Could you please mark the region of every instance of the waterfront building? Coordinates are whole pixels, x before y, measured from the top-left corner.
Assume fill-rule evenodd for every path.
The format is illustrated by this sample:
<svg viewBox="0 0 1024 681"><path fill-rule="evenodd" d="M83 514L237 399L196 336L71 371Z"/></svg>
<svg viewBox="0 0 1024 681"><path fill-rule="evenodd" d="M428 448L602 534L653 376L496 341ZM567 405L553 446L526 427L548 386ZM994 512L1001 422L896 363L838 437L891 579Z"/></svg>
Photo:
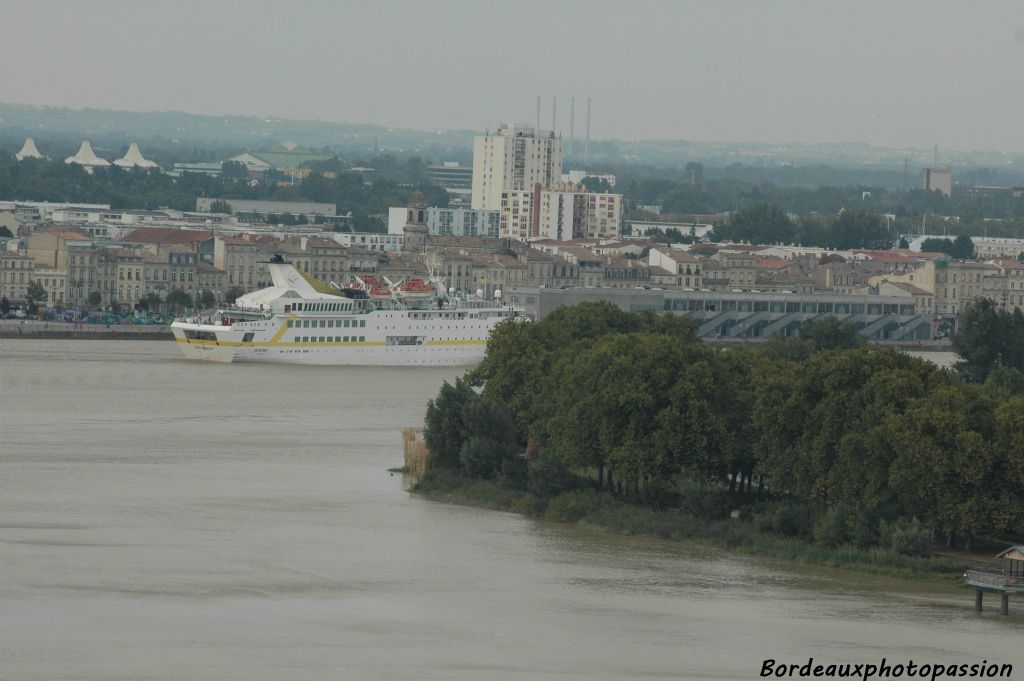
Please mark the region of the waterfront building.
<svg viewBox="0 0 1024 681"><path fill-rule="evenodd" d="M44 307L52 307L63 306L66 300L67 278L67 272L63 270L36 267L32 278L39 283L47 293L47 300L41 305Z"/></svg>
<svg viewBox="0 0 1024 681"><path fill-rule="evenodd" d="M936 315L956 315L963 311L964 306L972 300L983 296L985 289L983 281L987 276L998 275L999 271L995 265L973 261L957 261L944 257L924 261L919 268L904 274L888 274L871 277L870 284L877 286L883 281L910 283L932 294L934 302L934 311Z"/></svg>
<svg viewBox="0 0 1024 681"><path fill-rule="evenodd" d="M901 296L850 296L814 294L707 291L620 289L573 289L514 287L508 290L506 300L525 306L528 313L543 317L562 306L584 302L607 301L624 310L634 312L647 310L689 315L697 321L697 334L702 338L746 340L768 337L772 335L793 336L804 322L825 317L835 317L853 323L859 334L870 340L910 341L932 339L932 316L917 309L914 299Z"/></svg>
<svg viewBox="0 0 1024 681"><path fill-rule="evenodd" d="M12 303L23 303L26 299L27 289L34 276L35 262L31 257L11 251L0 250L0 297L5 297Z"/></svg>
<svg viewBox="0 0 1024 681"><path fill-rule="evenodd" d="M472 209L500 209L504 191L531 191L534 186L548 187L560 181L562 170L562 140L550 131L539 131L529 126L500 124L496 133L474 137L472 187Z"/></svg>

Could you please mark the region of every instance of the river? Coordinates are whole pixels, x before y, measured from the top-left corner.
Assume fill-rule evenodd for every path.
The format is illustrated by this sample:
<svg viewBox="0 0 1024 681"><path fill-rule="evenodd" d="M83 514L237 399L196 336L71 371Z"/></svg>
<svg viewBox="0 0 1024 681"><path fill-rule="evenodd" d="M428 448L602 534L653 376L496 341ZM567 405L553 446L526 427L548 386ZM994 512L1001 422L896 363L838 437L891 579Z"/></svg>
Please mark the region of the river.
<svg viewBox="0 0 1024 681"><path fill-rule="evenodd" d="M426 402L457 370L429 368L376 369L204 364L179 360L172 342L0 340L0 677L19 680L262 679L755 679L766 657L799 664L807 660L972 663L985 659L1016 664L1015 677L1024 673L1024 602L1011 601L1015 616L999 617L993 597L982 615L975 614L971 592L792 565L649 539L618 537L508 514L423 500L405 492L402 477L385 471L401 463L400 428L421 423Z"/></svg>

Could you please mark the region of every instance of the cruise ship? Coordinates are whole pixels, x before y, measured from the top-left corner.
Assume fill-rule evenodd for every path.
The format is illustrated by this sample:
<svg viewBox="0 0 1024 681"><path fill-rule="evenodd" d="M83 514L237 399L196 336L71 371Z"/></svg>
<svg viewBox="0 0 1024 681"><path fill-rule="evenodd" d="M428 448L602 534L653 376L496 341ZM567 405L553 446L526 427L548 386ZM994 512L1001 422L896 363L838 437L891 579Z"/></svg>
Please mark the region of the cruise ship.
<svg viewBox="0 0 1024 681"><path fill-rule="evenodd" d="M425 281L417 280L411 285L361 281L344 287L328 286L277 257L268 264L273 285L239 297L235 304L207 317L179 318L171 326L178 346L188 359L222 362L259 362L325 365L361 365L400 366L417 365L452 366L476 364L483 358L488 337L497 324L507 320L526 320L522 308L502 304L497 290L493 302L474 297L456 298L436 283L433 295L425 295Z"/></svg>

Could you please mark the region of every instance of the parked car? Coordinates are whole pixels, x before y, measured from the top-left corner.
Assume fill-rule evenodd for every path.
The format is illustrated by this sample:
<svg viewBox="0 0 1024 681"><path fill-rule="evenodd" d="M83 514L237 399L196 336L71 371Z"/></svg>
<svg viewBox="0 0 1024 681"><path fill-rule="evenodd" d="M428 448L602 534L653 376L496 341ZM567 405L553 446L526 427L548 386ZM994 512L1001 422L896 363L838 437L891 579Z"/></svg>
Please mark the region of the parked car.
<svg viewBox="0 0 1024 681"><path fill-rule="evenodd" d="M25 319L27 316L23 310L19 309L11 309L7 314L7 319Z"/></svg>

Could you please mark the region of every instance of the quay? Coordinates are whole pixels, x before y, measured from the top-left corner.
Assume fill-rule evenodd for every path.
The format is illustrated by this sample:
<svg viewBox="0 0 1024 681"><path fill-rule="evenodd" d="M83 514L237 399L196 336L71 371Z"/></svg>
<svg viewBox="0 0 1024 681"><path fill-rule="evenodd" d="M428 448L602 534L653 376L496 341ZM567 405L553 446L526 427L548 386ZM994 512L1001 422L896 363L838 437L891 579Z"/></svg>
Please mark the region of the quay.
<svg viewBox="0 0 1024 681"><path fill-rule="evenodd" d="M982 611L983 605L983 594L987 592L1001 594L1001 614L1005 616L1009 614L1009 597L1011 593L1024 593L1024 545L1017 545L1004 551L995 557L1003 559L1003 569L1001 573L992 573L973 570L968 570L965 576L965 584L975 589L975 607L978 612Z"/></svg>
<svg viewBox="0 0 1024 681"><path fill-rule="evenodd" d="M166 325L86 324L32 320L0 320L0 339L12 339L16 338L35 339L138 340L173 340L173 334Z"/></svg>

